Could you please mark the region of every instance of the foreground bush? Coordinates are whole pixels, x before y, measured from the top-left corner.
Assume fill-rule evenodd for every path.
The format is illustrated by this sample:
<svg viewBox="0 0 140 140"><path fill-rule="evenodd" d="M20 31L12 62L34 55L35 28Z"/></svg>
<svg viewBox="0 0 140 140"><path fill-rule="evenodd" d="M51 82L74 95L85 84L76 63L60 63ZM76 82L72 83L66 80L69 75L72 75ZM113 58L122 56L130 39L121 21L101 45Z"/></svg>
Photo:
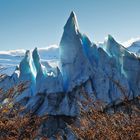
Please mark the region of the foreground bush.
<svg viewBox="0 0 140 140"><path fill-rule="evenodd" d="M104 111L103 112L99 111L97 111L92 108L87 112L85 111L81 111L81 117L76 121L80 123L77 125L76 123L69 126L72 129L79 139L88 140L133 140L140 140L140 102L139 98L137 99L134 100L136 101L127 101L116 108L112 108L113 114L112 112L108 112L108 113Z"/></svg>
<svg viewBox="0 0 140 140"><path fill-rule="evenodd" d="M127 101L119 106L111 109L115 112L111 113L111 112L107 113L108 111L109 110L97 111L91 107L88 111L84 110L81 107L81 112L80 116L79 116L72 121L71 121L70 117L68 117L66 122L68 129L69 127L79 140L135 140L139 140L140 138L140 102L139 98L134 101L130 101L130 102ZM13 104L13 98L15 93L13 88L8 91L8 92L3 94L2 89L0 95L1 102L6 100L8 101L3 104L1 104L0 113L0 140L35 140L33 139L38 138L41 140L50 139L47 136L40 133L41 125L48 119L47 115L43 117L38 117L32 114L28 114L23 116L19 114L21 112L23 108L17 104ZM17 87L18 91L19 92L20 92L25 89L25 85L22 84ZM55 135L58 140L60 140L63 138L56 132L52 135ZM88 100L86 104L88 104ZM70 122L72 123L67 123Z"/></svg>

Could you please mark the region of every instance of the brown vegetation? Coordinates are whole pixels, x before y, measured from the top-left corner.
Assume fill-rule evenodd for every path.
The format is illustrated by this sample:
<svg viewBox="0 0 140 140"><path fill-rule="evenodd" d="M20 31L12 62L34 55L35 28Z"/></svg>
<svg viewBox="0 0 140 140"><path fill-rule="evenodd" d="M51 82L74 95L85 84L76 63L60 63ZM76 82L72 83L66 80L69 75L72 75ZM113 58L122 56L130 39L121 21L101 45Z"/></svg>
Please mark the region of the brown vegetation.
<svg viewBox="0 0 140 140"><path fill-rule="evenodd" d="M139 140L140 138L140 107L139 105L140 101L138 98L136 102L136 104L131 102L126 102L123 106L129 110L128 112L126 111L116 111L115 113L111 114L94 110L92 107L87 111L82 110L81 108L81 113L79 117L73 122L71 124L67 124L68 127L72 130L79 140L112 140ZM20 107L14 106L12 102L12 98L14 93L14 89L11 89L11 90L4 94L3 94L1 89L1 99L8 99L8 102L0 106L0 140L32 140L39 136L39 130L41 125L47 117L47 116L41 118L41 117L34 116L30 114L25 115L23 116L19 115L19 112L23 109ZM25 85L19 85L17 89L21 91L25 89ZM43 140L47 139L46 137L40 136Z"/></svg>
<svg viewBox="0 0 140 140"><path fill-rule="evenodd" d="M93 110L93 109L88 112L83 112L81 117L79 121L80 121L80 126L78 127L75 125L74 124L70 126L73 130L77 136L78 138L86 140L86 139L91 140L97 139L98 140L139 140L140 138L140 111L138 108L134 108L133 113L129 115L129 114L124 113L120 112L113 114L109 115L109 114Z"/></svg>

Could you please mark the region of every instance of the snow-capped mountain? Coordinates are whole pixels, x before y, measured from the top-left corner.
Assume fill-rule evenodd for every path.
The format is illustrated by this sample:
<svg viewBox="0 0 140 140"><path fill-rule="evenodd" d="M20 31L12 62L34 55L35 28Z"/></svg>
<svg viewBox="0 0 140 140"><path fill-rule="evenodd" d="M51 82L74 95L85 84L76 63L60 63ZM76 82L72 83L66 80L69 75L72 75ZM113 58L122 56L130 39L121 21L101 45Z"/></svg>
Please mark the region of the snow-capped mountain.
<svg viewBox="0 0 140 140"><path fill-rule="evenodd" d="M21 94L15 98L16 103L17 101L24 104L26 112L31 111L38 115L45 115L46 113L52 115L59 115L74 116L78 115L79 111L79 105L78 103L84 101L88 96L94 102L98 101L102 102L102 107L109 107L113 105L116 105L122 102L126 99L131 100L139 96L140 94L140 58L136 55L132 53L126 48L120 44L119 44L110 34L102 45L97 45L89 40L89 39L86 35L81 33L78 24L76 16L74 12L72 12L66 23L64 27L64 31L60 42L59 49L59 54L58 52L58 48L53 49L53 54L50 46L51 52L50 54L54 56L50 59L49 59L45 51L42 52L36 48L32 51L26 51L25 55L22 59L19 65L16 69L13 74L0 82L0 88L7 89L16 85L22 82L28 81L28 88ZM55 68L51 67L46 60L51 60L55 57L55 60L59 60L59 66ZM42 64L42 60L46 61L46 65ZM83 107L86 108L85 104Z"/></svg>
<svg viewBox="0 0 140 140"><path fill-rule="evenodd" d="M140 38L134 38L136 39L131 39L123 43L124 46L130 51L134 53L139 54L140 52Z"/></svg>

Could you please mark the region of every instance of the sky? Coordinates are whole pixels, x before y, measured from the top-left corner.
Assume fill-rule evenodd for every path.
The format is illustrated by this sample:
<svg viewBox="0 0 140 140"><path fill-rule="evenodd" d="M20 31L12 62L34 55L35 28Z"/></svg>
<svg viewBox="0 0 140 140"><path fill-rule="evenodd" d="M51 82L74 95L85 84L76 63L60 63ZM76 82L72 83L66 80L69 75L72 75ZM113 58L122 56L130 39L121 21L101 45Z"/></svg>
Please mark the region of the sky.
<svg viewBox="0 0 140 140"><path fill-rule="evenodd" d="M110 33L118 42L123 42L132 38L140 37L140 0L0 0L0 51L6 50L23 49L32 49L36 47L45 47L50 45L55 44L59 45L63 31L63 28L72 10L76 13L78 20L80 31L87 34L92 42L103 42L105 37Z"/></svg>

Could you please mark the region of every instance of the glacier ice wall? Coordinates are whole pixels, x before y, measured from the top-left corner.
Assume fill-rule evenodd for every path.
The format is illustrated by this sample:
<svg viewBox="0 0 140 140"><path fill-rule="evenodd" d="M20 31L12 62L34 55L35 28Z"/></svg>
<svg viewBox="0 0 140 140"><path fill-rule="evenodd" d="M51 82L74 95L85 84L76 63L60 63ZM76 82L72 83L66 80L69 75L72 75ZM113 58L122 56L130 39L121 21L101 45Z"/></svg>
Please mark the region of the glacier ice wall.
<svg viewBox="0 0 140 140"><path fill-rule="evenodd" d="M130 100L140 95L140 58L137 56L131 53L114 39L110 34L107 39L102 46L98 46L94 43L90 41L87 35L81 33L78 24L76 16L74 12L72 12L69 17L67 22L64 27L64 31L60 43L59 48L60 66L56 68L52 68L46 63L47 67L44 67L40 60L37 48L36 47L32 53L32 55L28 50L25 55L18 68L12 76L8 77L0 82L0 87L7 89L13 86L18 84L20 82L29 81L29 87L18 97L18 101L24 99L25 97L29 97L29 100L26 105L26 111L32 111L40 115L45 115L46 112L52 115L68 115L73 116L77 115L79 110L78 106L78 102L85 100L84 94L91 98L94 102L101 101L105 107L118 104L122 102L127 98Z"/></svg>
<svg viewBox="0 0 140 140"><path fill-rule="evenodd" d="M83 82L84 82L88 79L92 72L92 69L90 64L88 60L83 51L82 41L80 37L79 28L78 30L77 20L75 15L74 12L72 12L65 26L64 27L64 31L60 44L60 61L61 71L63 76L63 80L64 86L65 91L70 91L76 86L74 85L79 85Z"/></svg>

